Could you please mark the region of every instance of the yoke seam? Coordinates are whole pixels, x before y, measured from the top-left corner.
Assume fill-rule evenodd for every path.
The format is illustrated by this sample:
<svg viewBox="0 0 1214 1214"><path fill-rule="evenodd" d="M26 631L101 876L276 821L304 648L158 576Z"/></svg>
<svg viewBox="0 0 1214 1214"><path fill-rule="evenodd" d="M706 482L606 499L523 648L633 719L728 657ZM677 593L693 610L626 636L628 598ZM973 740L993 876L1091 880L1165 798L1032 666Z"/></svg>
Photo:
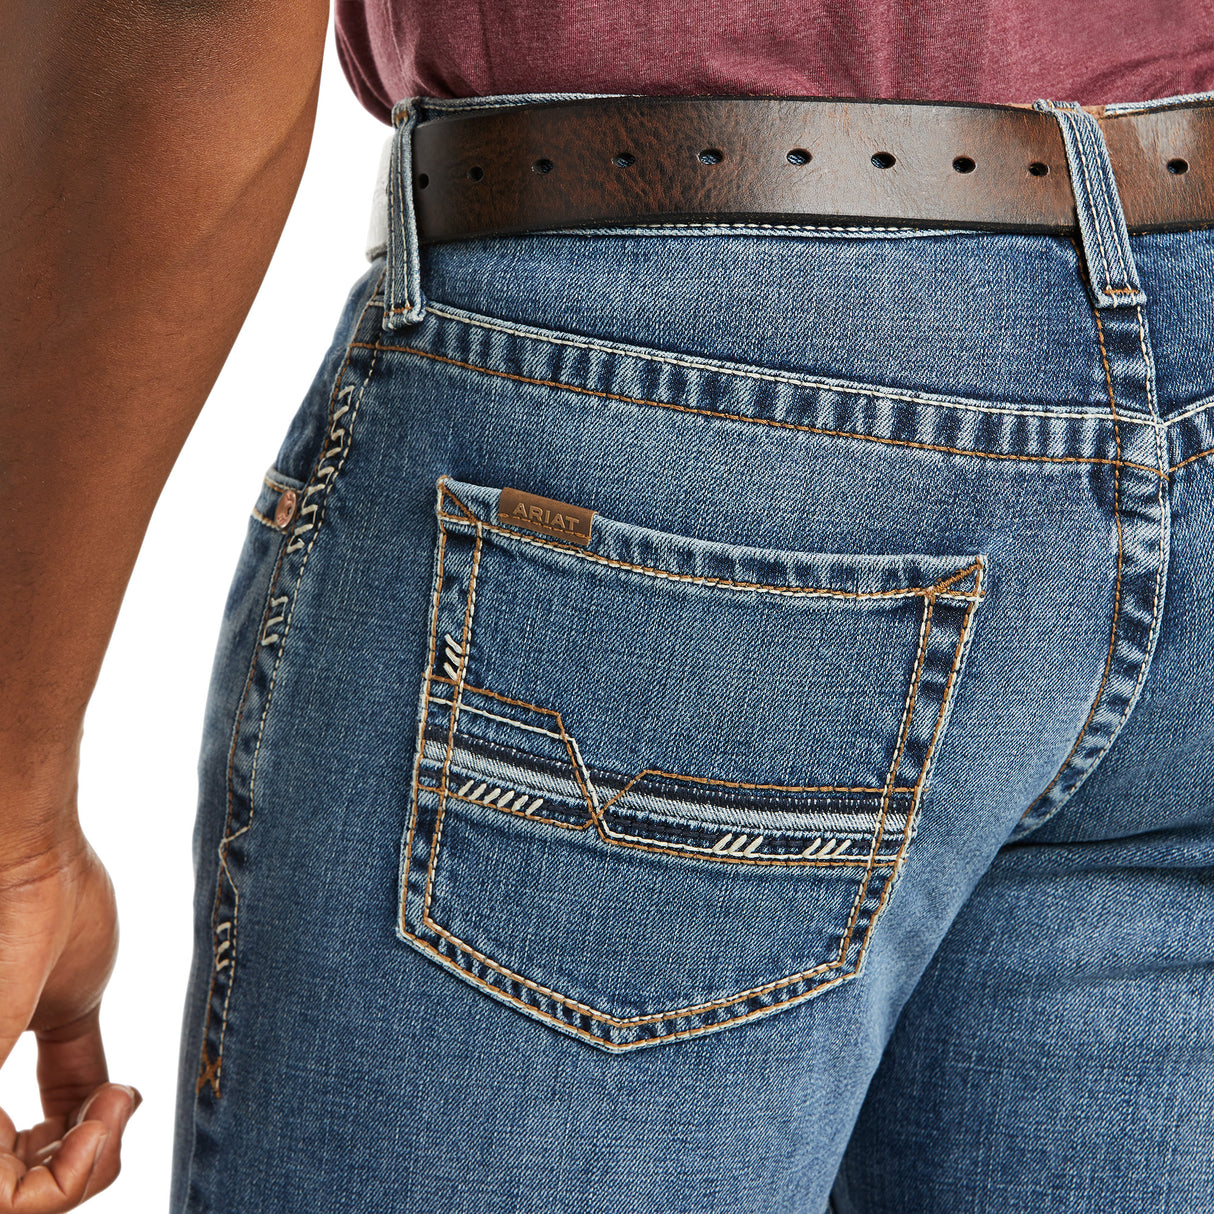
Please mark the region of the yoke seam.
<svg viewBox="0 0 1214 1214"><path fill-rule="evenodd" d="M1026 455L1013 453L979 451L847 431L840 431L798 423L750 416L613 393L558 381L544 380L474 364L408 346L390 346L377 343L358 343L359 348L414 355L446 364L536 386L565 390L602 399L669 409L709 417L869 442L983 458L1030 462L1045 462L1132 467L1161 477L1165 475L1157 467L1125 461L1120 463L1102 457Z"/></svg>
<svg viewBox="0 0 1214 1214"><path fill-rule="evenodd" d="M984 404L979 402L936 399L874 385L857 385L824 381L799 375L725 366L675 355L634 349L623 349L594 341L527 330L521 327L460 314L430 302L427 311L444 319L529 341L534 341L673 366L702 373L722 375L875 399L884 399L898 402L987 413L999 416L1027 416L1107 421L1109 416L1102 410L1068 411L1035 410ZM1147 424L1154 419L1134 411L1130 416Z"/></svg>

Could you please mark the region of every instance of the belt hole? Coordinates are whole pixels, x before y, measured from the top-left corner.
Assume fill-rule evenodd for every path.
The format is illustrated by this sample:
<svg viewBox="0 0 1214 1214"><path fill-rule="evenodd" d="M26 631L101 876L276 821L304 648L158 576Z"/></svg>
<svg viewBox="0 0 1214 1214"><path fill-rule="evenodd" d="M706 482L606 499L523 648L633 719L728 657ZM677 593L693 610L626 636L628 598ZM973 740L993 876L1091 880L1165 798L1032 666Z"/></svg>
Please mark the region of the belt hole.
<svg viewBox="0 0 1214 1214"><path fill-rule="evenodd" d="M613 159L613 164L621 168L628 168L635 164L636 158L634 155L628 152L619 152Z"/></svg>
<svg viewBox="0 0 1214 1214"><path fill-rule="evenodd" d="M1042 162L1031 162L1028 166L1028 172L1035 177L1045 177L1050 171L1049 166Z"/></svg>
<svg viewBox="0 0 1214 1214"><path fill-rule="evenodd" d="M480 182L483 178L484 172L482 167L474 165L467 170L467 177L474 182Z"/></svg>
<svg viewBox="0 0 1214 1214"><path fill-rule="evenodd" d="M812 158L811 153L804 149L797 148L788 152L786 158L789 163L799 166L804 165L810 162Z"/></svg>
<svg viewBox="0 0 1214 1214"><path fill-rule="evenodd" d="M959 156L953 160L952 166L955 171L960 174L967 174L973 172L976 167L975 161L971 158L966 156Z"/></svg>
<svg viewBox="0 0 1214 1214"><path fill-rule="evenodd" d="M891 154L883 150L872 155L871 159L871 163L876 167L883 170L893 167L896 162L896 158Z"/></svg>
<svg viewBox="0 0 1214 1214"><path fill-rule="evenodd" d="M535 161L532 166L532 171L538 174L543 175L549 173L553 167L553 163L546 158L542 158Z"/></svg>
<svg viewBox="0 0 1214 1214"><path fill-rule="evenodd" d="M1167 168L1169 172L1174 175L1180 175L1186 173L1190 167L1186 159L1180 158L1173 158L1167 162Z"/></svg>
<svg viewBox="0 0 1214 1214"><path fill-rule="evenodd" d="M424 189L429 185L429 176L425 172L418 175L417 183L419 188Z"/></svg>
<svg viewBox="0 0 1214 1214"><path fill-rule="evenodd" d="M719 150L714 148L711 148L700 151L698 158L704 165L715 165L720 163L723 159L723 153Z"/></svg>

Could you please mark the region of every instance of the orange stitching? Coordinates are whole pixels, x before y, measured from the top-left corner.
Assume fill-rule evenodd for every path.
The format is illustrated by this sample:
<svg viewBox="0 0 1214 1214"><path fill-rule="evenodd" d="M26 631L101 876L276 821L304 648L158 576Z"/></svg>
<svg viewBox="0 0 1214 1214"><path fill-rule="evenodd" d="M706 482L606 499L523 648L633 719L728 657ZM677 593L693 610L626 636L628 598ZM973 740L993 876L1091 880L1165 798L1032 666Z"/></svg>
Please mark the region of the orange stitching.
<svg viewBox="0 0 1214 1214"><path fill-rule="evenodd" d="M220 865L233 891L235 907L238 903L239 893L226 867L226 844L229 840L233 809L234 791L233 761L248 695L258 667L259 655L255 654L251 661L244 691L237 710L227 762L227 809L220 845ZM222 1060L223 1030L221 1036L218 1054L212 1065L209 1060L207 1042L211 1020L216 971L213 964L201 1037L202 1061L196 1087L196 1095L200 1094L203 1086L209 1081L216 1099L220 1097L219 1077ZM333 382L328 409L331 426L339 386L352 361L355 343L350 343L341 369ZM225 998L222 1029L226 1030L226 1016L232 988L234 984L236 950L233 944L231 969L228 978L228 990ZM285 545L280 551L267 594L267 613L269 600L275 589L286 551ZM216 896L212 913L212 925L218 912L222 888L222 876L217 874ZM365 319L370 302L369 298L360 316L356 332ZM230 939L235 937L235 916Z"/></svg>
<svg viewBox="0 0 1214 1214"><path fill-rule="evenodd" d="M535 710L548 714L554 718L566 747L574 774L586 800L590 813L600 837L607 844L619 844L661 854L681 855L682 853L658 846L627 841L630 837L610 830L602 819L602 814L591 792L583 781L581 767L559 710L545 708L535 705L525 705ZM443 809L440 803L439 816L427 885L427 894L423 914L424 921L430 922L428 911L430 893L441 828ZM453 698L456 702L452 708L453 718L448 738L448 751L444 764L442 780L445 787L450 761L450 755L453 744L455 711L462 699L457 688ZM479 561L482 528L489 525L478 519L475 523L476 531L476 561ZM469 610L473 599L475 575L469 589ZM466 609L464 641L467 645L468 613ZM444 490L459 502L455 494L444 486ZM877 847L870 850L870 856L875 855ZM844 862L841 867L849 867L851 862ZM461 684L464 667L460 666ZM509 701L522 706L525 702ZM453 516L441 515L448 518Z"/></svg>
<svg viewBox="0 0 1214 1214"><path fill-rule="evenodd" d="M521 329L506 322L494 323L491 317L448 310L432 302L426 309L432 315L473 328L496 332L531 343L540 343L639 360L732 378L789 385L799 388L934 407L975 411L1002 416L1030 416L1051 419L1086 419L1104 416L1098 413L1070 412L1064 409L1032 410L968 400L923 397L906 390L897 390L884 386L815 380L807 374L770 371L755 367L724 366L663 351L630 347L625 349L549 330ZM1151 421L1151 415L1134 414L1136 418Z"/></svg>
<svg viewBox="0 0 1214 1214"><path fill-rule="evenodd" d="M919 644L901 724L899 740L889 773L886 778L886 788L892 786L910 728L918 684L922 674L922 666L930 630L932 601L929 597L924 604L924 615L920 630ZM870 884L884 830L891 795L888 791L884 797L859 894L854 904L845 930L844 941L844 955L849 946L861 906ZM907 820L914 815L915 803L913 797ZM869 932L875 920L875 915L870 919Z"/></svg>
<svg viewBox="0 0 1214 1214"><path fill-rule="evenodd" d="M603 804L603 810L623 796L637 783L646 776L652 774L670 778L726 787L796 792L829 792L878 794L884 792L884 785L881 789L856 786L789 786L725 780L717 778L668 772L660 769L646 769L633 778L616 794ZM907 792L912 790L907 786L895 787L894 792Z"/></svg>
<svg viewBox="0 0 1214 1214"><path fill-rule="evenodd" d="M203 1063L196 1084L196 1095L200 1093L202 1089L208 1082L212 1083L213 1088L218 1097L218 1085L217 1080L219 1064L219 1060L208 1061L205 1041L204 1039L203 1052Z"/></svg>
<svg viewBox="0 0 1214 1214"><path fill-rule="evenodd" d="M851 592L825 587L784 587L772 584L740 581L730 579L672 573L658 568L609 558L579 546L565 544L553 538L526 535L513 528L501 526L476 518L476 526L528 543L555 548L602 564L629 569L660 578L711 586L717 585L749 590L765 590L773 593L794 596L860 599L892 598L925 596L937 593L936 587L909 587L892 591ZM948 579L949 583L974 571L977 566L972 564ZM941 591L944 597L970 599L971 595L959 592L950 593ZM464 522L458 515L442 513L440 517L449 521Z"/></svg>
<svg viewBox="0 0 1214 1214"><path fill-rule="evenodd" d="M979 560L948 578L938 582L929 590L931 594L943 597L959 597L955 595L949 595L945 596L941 593L957 581L971 574L975 574L976 583L972 596L967 593L964 597L968 598L977 596L978 592L977 582L981 576L981 561Z"/></svg>
<svg viewBox="0 0 1214 1214"><path fill-rule="evenodd" d="M878 912L883 908L885 897L907 846L908 839L904 837L902 847L897 857L881 857L877 855L879 840L872 847L866 862L866 875L861 884L860 893L854 903L848 924L848 929L838 954L833 961L823 963L811 969L714 1002L681 1011L657 1013L622 1020L600 1012L514 973L485 956L448 931L431 918L429 911L430 898L440 839L445 793L439 793L442 798L432 851L422 918L430 929L491 969L537 993L543 994L562 1004L583 1012L593 1019L623 1025L678 1018L719 1007L727 1006L831 970L844 964L861 903L873 871L878 868L884 869L891 866L886 860L892 861L893 868L883 890L877 910L869 919L855 969L842 974L830 982L797 994L789 999L733 1018L725 1023L747 1019L787 1003L808 997L815 991L842 981L858 972L859 963L876 922ZM921 629L921 636L917 658L908 695L908 711L895 759L885 786L890 790L885 799L878 827L879 834L884 834L884 824L893 790L897 787L891 783L895 776L908 733L918 685L921 678L923 658L930 629L927 625L931 615L932 597L929 592L925 602L925 619ZM402 888L400 931L446 964L455 965L466 978L544 1019L564 1026L564 1022L539 1009L516 998L484 981L442 954L430 944L408 929L405 914L406 891ZM525 707L548 714L555 718L568 747L569 736L565 730L559 710L545 708L482 689L471 689L520 707ZM466 647L476 579L475 570L480 550L480 531L483 524L478 520L473 575L470 580L469 597L465 612L465 622L462 638ZM442 780L445 786L449 769L451 750L453 746L454 718L463 697L459 697L452 710L453 719L448 736L448 750L444 764ZM721 1026L716 1024L662 1036L661 1040L685 1036ZM955 651L954 666L945 690L945 704L950 691L961 646L960 641ZM436 643L438 589L441 589L441 579L436 590L434 624L432 631L431 646ZM925 759L924 770L938 735L944 704ZM416 799L417 778L415 773L415 804L413 820L410 825L408 845L411 851L414 824L417 816ZM602 1043L602 1039L569 1026L565 1026L589 1040ZM962 627L964 631L977 600L970 598L970 608ZM607 842L625 846L641 846L609 838ZM974 567L977 574L976 582L981 583L981 562ZM908 826L916 808L913 802L907 820ZM461 666L461 682L457 687L464 688L471 686L462 683L463 666ZM922 771L915 787L917 791L922 785ZM643 850L664 851L664 849L643 846ZM591 800L592 816L599 822ZM424 745L424 735L418 752ZM575 774L579 766L575 763Z"/></svg>
<svg viewBox="0 0 1214 1214"><path fill-rule="evenodd" d="M839 967L844 961L846 949L832 962L824 963L802 973L783 978L746 992L694 1007L640 1015L635 1017L618 1018L551 990L543 985L516 974L485 956L427 917L426 922L435 932L494 971L536 992L597 1020L622 1026L680 1018L726 1006Z"/></svg>
<svg viewBox="0 0 1214 1214"><path fill-rule="evenodd" d="M808 867L823 868L853 868L868 862L860 853L851 854L844 860L805 858L798 853L772 855L734 856L723 853L713 853L709 848L692 845L651 845L644 842L643 837L614 830L605 838L600 830L598 835L610 846L621 846L684 858L698 858L716 862L744 863L753 866ZM516 809L512 806L486 803L448 790L448 798L515 815L526 820L540 822L581 833L593 824L591 815L580 825ZM898 857L888 855L875 857L879 861L894 862ZM441 791L440 786L422 785L434 791ZM886 863L878 863L876 867L886 867ZM692 824L703 829L703 824Z"/></svg>
<svg viewBox="0 0 1214 1214"><path fill-rule="evenodd" d="M749 416L609 393L556 381L538 379L465 362L415 348L363 343L362 348L411 354L467 369L531 385L549 387L624 403L655 406L716 418L764 425L837 437L976 457L1033 462L1053 462L1091 464L1109 464L1115 461L1097 457L1052 457L978 451L834 430L802 424ZM1128 462L1125 466L1162 475L1157 468Z"/></svg>
<svg viewBox="0 0 1214 1214"><path fill-rule="evenodd" d="M798 854L773 855L766 856L754 855L747 857L712 852L709 848L699 848L689 845L677 850L671 847L641 842L642 837L613 830L605 840L611 846L626 847L658 854L670 855L685 859L689 857L704 859L714 863L721 862L759 866L832 868L842 869L859 867L866 862L861 852L849 853L846 857L835 860L829 857L821 860L813 858L803 858ZM887 855L876 859L893 861L894 857ZM883 862L876 867L887 866Z"/></svg>
<svg viewBox="0 0 1214 1214"><path fill-rule="evenodd" d="M606 806L599 807L583 779L584 771L574 748L572 735L568 733L559 710L545 707L518 700L464 683L464 690L470 690L548 715L554 718L570 759L571 769L587 803L590 818L600 839L609 846L625 846L652 853L684 858L690 854L715 861L724 860L735 863L778 864L788 867L834 867L843 868L854 867L860 860L859 853L837 861L827 858L823 860L773 857L751 857L746 859L712 854L706 849L687 848L678 850L656 844L638 841L638 837L612 830L603 820L602 813ZM437 835L429 873L432 877L434 859L437 855ZM895 787L894 792L913 791L905 787ZM885 790L857 789L847 791L875 792ZM706 777L675 777L680 778L710 780ZM753 785L749 787L780 787ZM521 815L533 818L537 815ZM638 775L629 785L636 782ZM718 782L728 784L727 780ZM436 682L441 677L435 676Z"/></svg>
<svg viewBox="0 0 1214 1214"><path fill-rule="evenodd" d="M483 688L469 684L465 684L465 688L501 701L521 707L528 708L540 713L560 716L557 710L551 709ZM437 681L447 681L441 676L436 676Z"/></svg>
<svg viewBox="0 0 1214 1214"><path fill-rule="evenodd" d="M1214 454L1214 447L1201 451L1183 460L1169 468L1169 473L1173 473L1188 464L1196 460L1208 455Z"/></svg>
<svg viewBox="0 0 1214 1214"><path fill-rule="evenodd" d="M678 1018L738 1002L743 1000L838 967L846 957L846 946L834 962L821 965L802 974L779 980L748 992L674 1014L662 1013L622 1020L604 1014L514 974L465 946L456 938L427 919L430 926L442 936L471 954L491 969L541 994L546 994L556 1002L583 1012L593 1019L623 1026L647 1021ZM626 1046L615 1046L616 1050L632 1048L652 1042L684 1038L750 1019L779 1007L805 999L845 980L858 972L879 916L885 905L894 878L909 841L909 824L916 808L913 804L902 847L888 879L883 887L879 903L869 921L854 968L812 988L767 1006L712 1024L667 1034ZM580 1029L486 982L441 953L428 942L406 930L405 934L441 961L458 969L465 978L536 1016L562 1027L587 1040L602 1045L604 1039ZM967 609L948 682L943 696L941 708L916 789L920 788L939 734L944 715L955 681L964 639L969 630L976 605L975 599ZM979 569L978 580L983 576Z"/></svg>
<svg viewBox="0 0 1214 1214"><path fill-rule="evenodd" d="M464 514L467 520L474 524L480 521L477 517L462 501L450 487L449 482L451 478L446 474L441 474L437 482L440 493L438 508L438 513L443 517L451 517L444 514L442 508L442 499L444 495L450 497Z"/></svg>
<svg viewBox="0 0 1214 1214"><path fill-rule="evenodd" d="M553 717L570 761L570 767L586 801L590 815L597 823L597 807L591 792L583 779L582 765L574 748L572 736L567 732L559 710L544 707L517 700L483 689L464 684L464 688L514 704ZM449 681L439 676L435 676L436 680ZM611 841L604 836L604 842Z"/></svg>
<svg viewBox="0 0 1214 1214"><path fill-rule="evenodd" d="M399 926L403 932L406 928L406 908L408 889L408 875L411 862L413 838L418 815L420 767L424 757L425 733L428 722L431 675L436 653L439 605L445 567L445 550L446 530L439 526L437 565L433 592L432 628L423 684L423 696L413 776L413 806L406 838L404 864L402 869ZM438 789L442 789L446 782L440 774Z"/></svg>
<svg viewBox="0 0 1214 1214"><path fill-rule="evenodd" d="M879 827L873 846L873 855L879 850L886 814L885 808L892 799L892 788L910 730L922 676L923 664L932 627L932 618L934 610L934 599L929 595L925 602L921 636L916 663L916 668L913 673L899 742L883 794L884 804Z"/></svg>
<svg viewBox="0 0 1214 1214"><path fill-rule="evenodd" d="M1123 556L1123 541L1119 508L1119 467L1114 468L1114 512L1118 543L1115 594L1110 640L1103 675L1095 697L1079 733L1063 761L1048 785L1034 799L1021 817L1026 818L1059 780L1084 737L1099 703L1110 671L1114 653L1121 595L1120 591ZM1120 457L1120 447L1115 396L1103 333L1103 324L1098 310L1093 310L1113 421L1117 450Z"/></svg>
<svg viewBox="0 0 1214 1214"><path fill-rule="evenodd" d="M905 857L911 837L911 825L917 811L919 799L950 701L956 676L960 668L962 652L966 642L978 601L974 601L966 608L954 654L954 659L944 691L934 730L926 751L922 768L915 786L910 809L903 831L903 837L894 866L882 889L877 906L873 912L872 923L877 921L884 909L892 889L894 879ZM857 971L862 964L871 938L871 927L860 948L856 963ZM980 582L982 578L981 569L976 578Z"/></svg>
<svg viewBox="0 0 1214 1214"><path fill-rule="evenodd" d="M738 1023L778 1008L807 998L817 991L828 989L854 975L858 971L850 970L827 982L762 1008L704 1026L645 1039L622 1046L611 1044L613 1049L620 1051L654 1043L677 1039L699 1034L734 1023ZM484 981L444 955L426 940L407 930L405 933L426 951L447 964L456 967L465 978L540 1018L561 1026L574 1034L599 1045L605 1044L605 1039L578 1028ZM554 995L553 1000L582 1011L580 1005ZM590 1011L586 1011L592 1018L604 1019ZM622 1025L629 1025L632 1021L617 1021ZM525 981L521 985L533 986Z"/></svg>
<svg viewBox="0 0 1214 1214"><path fill-rule="evenodd" d="M488 805L484 802L448 790L448 798L490 808L497 812L509 813L533 821L541 822L555 826L580 832L588 828L592 824L589 815L581 825L547 817L537 813L529 813L516 809L511 805L504 806L497 804Z"/></svg>
<svg viewBox="0 0 1214 1214"><path fill-rule="evenodd" d="M1157 501L1160 518L1159 554L1152 591L1153 603L1147 658L1140 665L1135 683L1124 710L1113 731L1109 743L1101 750L1103 755L1122 728L1134 704L1147 674L1161 606L1160 587L1164 564L1163 487L1162 481L1157 487ZM1154 417L1158 417L1158 401L1154 391L1153 362L1147 351L1145 331L1145 320L1141 305L1135 305L1138 328L1139 346L1143 358L1144 376L1148 405ZM1162 463L1166 463L1167 453L1162 446L1160 428L1156 425L1154 432L1157 459Z"/></svg>
<svg viewBox="0 0 1214 1214"><path fill-rule="evenodd" d="M813 975L844 965L859 912L874 868L887 866L877 864L877 852L889 804L888 795L883 804L877 827L877 833L866 862L866 871L850 913L846 931L835 959L803 972L710 1004L680 1012L657 1013L622 1021L565 998L493 961L440 925L430 915L430 894L437 862L443 805L440 800L439 818L432 847L422 919L432 930L495 971L529 988L546 994L558 1001L583 1011L595 1019L608 1020L618 1024L666 1019L693 1014L719 1006L727 1006L780 986L803 980ZM901 739L891 770L887 776L886 787L894 779L913 711L914 695L921 670L929 628L921 626L917 658L908 692ZM666 849L605 838L605 842L621 846L631 846L643 850L669 854ZM544 710L552 713L561 723L562 734L566 737L559 710ZM597 828L602 838L602 825L591 803ZM925 623L930 614L930 598L925 605ZM470 579L469 598L471 602L475 579ZM466 611L464 640L466 645L468 615ZM869 934L875 920L870 918L868 929ZM447 768L445 764L443 778L447 779ZM448 764L451 743L449 734ZM478 524L478 546L480 528Z"/></svg>
<svg viewBox="0 0 1214 1214"><path fill-rule="evenodd" d="M461 700L463 677L466 670L470 628L475 596L475 589L483 541L478 529L472 555L472 563L461 638L462 654L458 670L459 680L453 692L447 746L440 777L442 789L439 795L439 805L431 851L423 908L423 920L427 920L437 862L445 808L450 764Z"/></svg>

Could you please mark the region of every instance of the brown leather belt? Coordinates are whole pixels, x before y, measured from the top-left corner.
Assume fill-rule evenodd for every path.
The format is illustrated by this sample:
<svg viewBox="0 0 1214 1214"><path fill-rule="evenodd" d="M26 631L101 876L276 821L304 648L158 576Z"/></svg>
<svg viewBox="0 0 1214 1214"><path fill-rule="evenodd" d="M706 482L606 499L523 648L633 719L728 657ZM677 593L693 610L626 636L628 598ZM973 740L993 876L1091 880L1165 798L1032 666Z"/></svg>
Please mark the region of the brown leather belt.
<svg viewBox="0 0 1214 1214"><path fill-rule="evenodd" d="M1024 107L789 98L679 97L610 98L530 104L426 117L413 132L414 199L422 242L560 228L716 222L777 224L849 223L1066 233L1076 231L1075 205L1060 128L1052 115ZM1214 104L1201 103L1096 115L1103 132L1130 232L1160 231L1214 225Z"/></svg>

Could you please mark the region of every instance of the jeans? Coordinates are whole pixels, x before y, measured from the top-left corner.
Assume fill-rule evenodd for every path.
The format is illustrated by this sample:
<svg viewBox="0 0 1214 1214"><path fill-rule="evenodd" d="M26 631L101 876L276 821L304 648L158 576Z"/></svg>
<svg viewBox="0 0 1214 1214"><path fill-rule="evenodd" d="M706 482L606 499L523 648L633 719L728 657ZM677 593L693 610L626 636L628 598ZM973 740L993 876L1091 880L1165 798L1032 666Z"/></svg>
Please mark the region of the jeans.
<svg viewBox="0 0 1214 1214"><path fill-rule="evenodd" d="M836 226L674 224L417 245L406 188L391 191L387 252L354 287L325 360L257 496L219 640L200 767L195 958L184 1017L172 1210L222 1214L407 1210L435 1214L1214 1212L1214 232L1128 235L1099 128L1073 107L1047 106L1063 127L1080 220L1078 236ZM396 139L393 172L406 186L412 106Z"/></svg>

